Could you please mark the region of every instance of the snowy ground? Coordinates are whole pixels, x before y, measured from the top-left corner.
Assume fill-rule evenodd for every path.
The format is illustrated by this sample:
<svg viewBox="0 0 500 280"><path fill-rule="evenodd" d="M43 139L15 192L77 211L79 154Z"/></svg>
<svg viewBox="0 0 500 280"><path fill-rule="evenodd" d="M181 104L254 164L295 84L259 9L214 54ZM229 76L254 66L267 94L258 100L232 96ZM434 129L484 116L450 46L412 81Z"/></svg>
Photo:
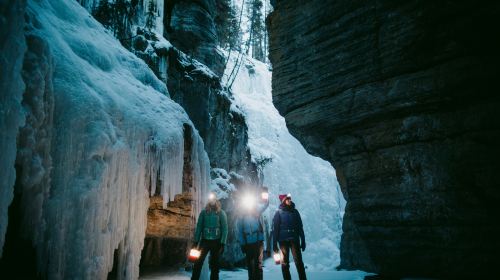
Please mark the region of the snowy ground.
<svg viewBox="0 0 500 280"><path fill-rule="evenodd" d="M365 276L370 274L360 271L312 271L305 269L309 280L362 280ZM191 273L183 271L169 271L167 272L160 272L152 273L139 278L143 280L183 280L190 279ZM274 264L272 259L268 259L265 263L264 272L264 279L270 279L277 280L282 278L280 266ZM247 270L242 269L235 271L229 271L225 270L220 272L220 279L227 280L225 279L234 280L244 280L248 279ZM292 279L299 279L294 265L292 262L291 269Z"/></svg>

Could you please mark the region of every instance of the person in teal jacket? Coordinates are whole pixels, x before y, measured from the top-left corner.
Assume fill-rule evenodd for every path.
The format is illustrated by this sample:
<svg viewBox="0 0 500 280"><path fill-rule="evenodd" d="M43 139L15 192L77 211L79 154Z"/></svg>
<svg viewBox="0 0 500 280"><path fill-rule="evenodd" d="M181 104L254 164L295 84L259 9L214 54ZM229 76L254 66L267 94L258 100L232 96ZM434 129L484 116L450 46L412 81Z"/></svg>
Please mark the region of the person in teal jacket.
<svg viewBox="0 0 500 280"><path fill-rule="evenodd" d="M269 204L268 197L261 197L259 202L255 203L255 197L248 195L244 197L242 203L243 208L236 224L238 235L238 239L243 253L245 253L248 272L248 276L249 280L263 280L263 275L262 267L264 244L263 245L264 238L264 233L261 218L262 213L266 210Z"/></svg>
<svg viewBox="0 0 500 280"><path fill-rule="evenodd" d="M219 280L219 258L223 251L227 240L228 230L227 218L226 214L221 208L220 202L216 199L215 194L212 193L206 206L201 212L199 216L195 232L195 244L201 252L200 256L195 262L191 280L198 280L200 277L202 267L206 256L210 253L209 263L210 271L210 280Z"/></svg>

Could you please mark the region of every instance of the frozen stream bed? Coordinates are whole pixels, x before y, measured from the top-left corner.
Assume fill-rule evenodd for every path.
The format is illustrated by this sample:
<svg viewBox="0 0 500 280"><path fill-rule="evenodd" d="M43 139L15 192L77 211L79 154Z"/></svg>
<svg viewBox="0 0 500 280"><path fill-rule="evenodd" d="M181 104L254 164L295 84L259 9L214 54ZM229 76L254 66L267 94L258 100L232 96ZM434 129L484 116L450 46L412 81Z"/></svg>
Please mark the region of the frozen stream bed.
<svg viewBox="0 0 500 280"><path fill-rule="evenodd" d="M366 276L371 274L361 271L313 271L306 269L307 276L309 280L362 280ZM155 272L140 277L139 279L146 280L186 280L191 278L191 272L179 271L165 271L163 272ZM271 279L275 280L282 279L281 270L279 265L274 265L273 260L269 259L265 261L264 274L264 279ZM221 271L219 278L223 280L229 279L230 280L247 280L248 278L246 270L242 269L241 270L231 271L225 270ZM294 265L292 262L290 270L292 275L292 279L299 279Z"/></svg>

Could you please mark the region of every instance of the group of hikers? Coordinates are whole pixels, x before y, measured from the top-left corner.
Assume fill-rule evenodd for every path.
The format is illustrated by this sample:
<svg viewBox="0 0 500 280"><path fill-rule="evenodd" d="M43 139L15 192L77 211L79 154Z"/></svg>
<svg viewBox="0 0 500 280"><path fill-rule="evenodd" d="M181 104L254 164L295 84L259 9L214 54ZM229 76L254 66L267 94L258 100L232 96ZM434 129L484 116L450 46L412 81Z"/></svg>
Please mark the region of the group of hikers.
<svg viewBox="0 0 500 280"><path fill-rule="evenodd" d="M289 260L291 251L300 280L307 280L301 251L306 249L305 237L301 217L293 202L290 194L279 194L280 205L273 218L272 229L272 244L277 263L281 263L281 267L284 280L291 280ZM221 205L215 194L211 193L207 204L198 217L194 240L194 248L200 254L194 261L192 280L199 280L205 258L210 253L209 263L211 280L219 279L219 258L223 252L227 240L228 228L226 213L221 209ZM239 245L246 259L249 280L263 280L264 232L261 216L269 205L269 197L266 191L256 202L255 196L246 196L240 203L237 208L242 210L238 213L236 224Z"/></svg>

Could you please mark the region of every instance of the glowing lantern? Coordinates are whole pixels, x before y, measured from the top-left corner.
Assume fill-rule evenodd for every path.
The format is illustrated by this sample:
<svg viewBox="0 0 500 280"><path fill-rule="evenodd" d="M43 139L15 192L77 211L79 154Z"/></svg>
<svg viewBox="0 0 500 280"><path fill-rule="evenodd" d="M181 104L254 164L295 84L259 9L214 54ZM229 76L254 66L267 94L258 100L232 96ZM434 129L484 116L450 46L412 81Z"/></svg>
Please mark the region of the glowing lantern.
<svg viewBox="0 0 500 280"><path fill-rule="evenodd" d="M269 193L267 192L262 192L261 196L263 200L268 200L269 198Z"/></svg>
<svg viewBox="0 0 500 280"><path fill-rule="evenodd" d="M277 265L281 263L281 257L280 253L274 253L273 257L275 262L276 265L277 263Z"/></svg>
<svg viewBox="0 0 500 280"><path fill-rule="evenodd" d="M191 249L189 254L188 259L190 262L196 262L200 256L201 255L201 251L198 250L193 248L194 249Z"/></svg>

